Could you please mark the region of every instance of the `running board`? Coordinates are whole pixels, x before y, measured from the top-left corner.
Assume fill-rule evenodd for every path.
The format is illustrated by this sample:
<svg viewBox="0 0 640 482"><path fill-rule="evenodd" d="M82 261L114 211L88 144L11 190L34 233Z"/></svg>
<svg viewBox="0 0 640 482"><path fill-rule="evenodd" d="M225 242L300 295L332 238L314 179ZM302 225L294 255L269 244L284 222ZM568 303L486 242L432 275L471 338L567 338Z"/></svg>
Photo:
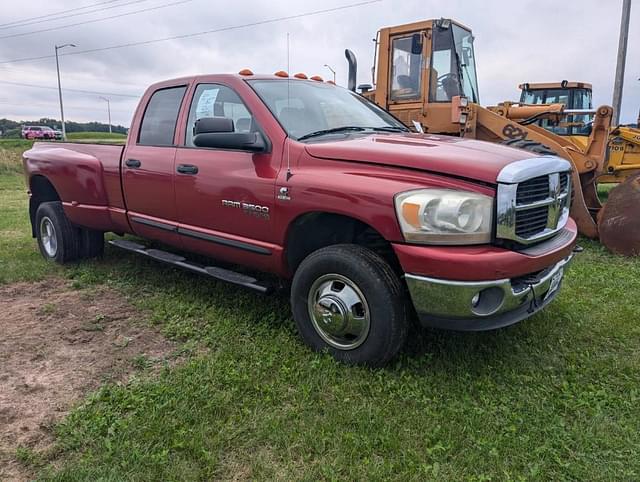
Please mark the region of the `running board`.
<svg viewBox="0 0 640 482"><path fill-rule="evenodd" d="M231 283L251 289L259 292L265 294L271 291L271 287L259 284L257 279L231 270L213 266L205 266L188 261L185 257L157 249L148 248L141 244L127 240L109 240L109 244L128 251L137 253L162 262L214 278L214 279Z"/></svg>

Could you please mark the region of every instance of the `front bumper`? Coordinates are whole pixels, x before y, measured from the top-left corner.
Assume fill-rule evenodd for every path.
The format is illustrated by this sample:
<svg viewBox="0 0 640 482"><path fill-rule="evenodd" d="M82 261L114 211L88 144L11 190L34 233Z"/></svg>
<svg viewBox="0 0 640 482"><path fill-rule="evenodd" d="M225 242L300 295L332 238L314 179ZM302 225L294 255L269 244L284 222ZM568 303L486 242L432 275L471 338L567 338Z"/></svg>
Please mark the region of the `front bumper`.
<svg viewBox="0 0 640 482"><path fill-rule="evenodd" d="M490 330L507 326L518 322L532 315L546 306L555 298L559 291L564 269L571 261L574 254L570 254L563 259L539 272L514 278L488 281L454 281L409 274L405 276L414 306L422 325L453 330L474 331Z"/></svg>

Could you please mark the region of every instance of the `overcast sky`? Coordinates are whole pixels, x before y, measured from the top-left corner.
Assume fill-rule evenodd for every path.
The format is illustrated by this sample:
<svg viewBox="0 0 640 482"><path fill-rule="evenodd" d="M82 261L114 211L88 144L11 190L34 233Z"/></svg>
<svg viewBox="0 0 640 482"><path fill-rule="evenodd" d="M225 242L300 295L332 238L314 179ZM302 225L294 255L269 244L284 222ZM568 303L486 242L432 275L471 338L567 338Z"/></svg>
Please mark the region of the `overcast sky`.
<svg viewBox="0 0 640 482"><path fill-rule="evenodd" d="M487 105L520 97L516 86L523 81L579 80L593 82L595 105L611 103L622 0L535 0L522 1L504 0L384 0L368 5L194 37L77 55L67 55L60 58L63 88L104 92L110 98L113 123L128 126L138 97L151 82L194 73L236 72L247 66L257 73L271 73L286 67L286 33L290 32L290 71L332 77L325 63L337 70L337 83L345 85L347 68L343 52L348 47L358 55L359 82L369 82L374 46L372 41L379 27L448 16L461 22L474 30L481 103ZM352 4L363 0L286 1L144 0L2 0L0 24L0 116L17 120L50 117L59 118L54 58L6 63L11 60L52 55L55 44L74 43L79 51L248 24ZM640 4L632 7L621 122L636 122L640 99ZM65 90L64 94L66 119L76 121L107 120L106 104L98 95ZM147 11L91 23L26 35L17 35L141 10ZM10 26L10 22L42 16L21 27ZM46 14L87 6L74 12L42 17ZM13 85L9 83L31 84L49 89Z"/></svg>

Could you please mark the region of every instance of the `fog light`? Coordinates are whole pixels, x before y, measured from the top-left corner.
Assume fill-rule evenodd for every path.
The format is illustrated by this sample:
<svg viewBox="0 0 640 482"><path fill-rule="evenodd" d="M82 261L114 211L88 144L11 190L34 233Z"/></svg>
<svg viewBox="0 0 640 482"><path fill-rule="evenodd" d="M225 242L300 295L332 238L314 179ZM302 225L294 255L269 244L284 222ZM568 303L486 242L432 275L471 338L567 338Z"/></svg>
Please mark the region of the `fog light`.
<svg viewBox="0 0 640 482"><path fill-rule="evenodd" d="M472 297L471 302L471 309L473 313L479 316L488 316L493 314L499 310L503 303L505 295L504 291L500 288L494 286L482 290Z"/></svg>

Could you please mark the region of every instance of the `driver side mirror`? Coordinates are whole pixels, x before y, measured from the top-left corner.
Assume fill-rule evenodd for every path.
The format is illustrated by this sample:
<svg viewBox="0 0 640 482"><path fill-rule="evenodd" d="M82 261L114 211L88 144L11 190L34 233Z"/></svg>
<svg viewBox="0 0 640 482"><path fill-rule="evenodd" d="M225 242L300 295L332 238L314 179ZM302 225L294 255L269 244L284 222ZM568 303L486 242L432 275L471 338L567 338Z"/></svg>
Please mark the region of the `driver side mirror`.
<svg viewBox="0 0 640 482"><path fill-rule="evenodd" d="M411 49L411 53L414 55L420 55L422 54L423 46L422 37L421 33L414 33L412 36Z"/></svg>
<svg viewBox="0 0 640 482"><path fill-rule="evenodd" d="M267 150L267 145L264 138L260 132L235 132L233 120L229 118L219 117L213 118L202 118L197 120L194 126L194 133L193 142L196 147L243 150L255 152L262 152Z"/></svg>

